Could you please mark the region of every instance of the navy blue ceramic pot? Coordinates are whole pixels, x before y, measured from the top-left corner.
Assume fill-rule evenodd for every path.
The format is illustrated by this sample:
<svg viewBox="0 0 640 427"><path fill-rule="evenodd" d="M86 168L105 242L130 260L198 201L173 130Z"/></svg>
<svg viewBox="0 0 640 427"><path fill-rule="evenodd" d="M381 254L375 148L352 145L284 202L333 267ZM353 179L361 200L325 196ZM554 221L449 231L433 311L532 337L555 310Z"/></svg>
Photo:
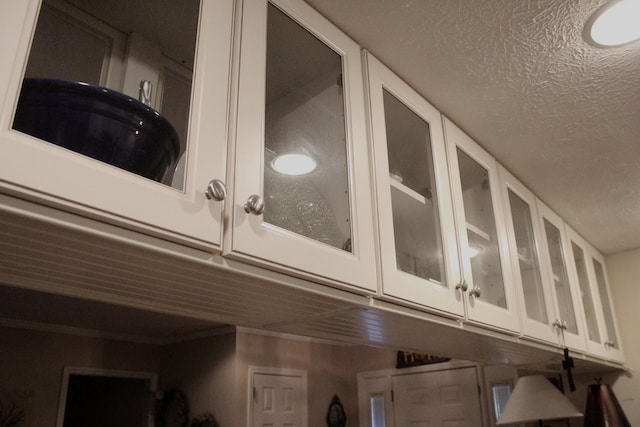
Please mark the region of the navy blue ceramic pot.
<svg viewBox="0 0 640 427"><path fill-rule="evenodd" d="M184 150L172 125L154 109L122 93L109 89L78 82L49 79L35 79L29 78L24 80L16 111L13 128L38 138L162 183L172 176L176 164Z"/></svg>

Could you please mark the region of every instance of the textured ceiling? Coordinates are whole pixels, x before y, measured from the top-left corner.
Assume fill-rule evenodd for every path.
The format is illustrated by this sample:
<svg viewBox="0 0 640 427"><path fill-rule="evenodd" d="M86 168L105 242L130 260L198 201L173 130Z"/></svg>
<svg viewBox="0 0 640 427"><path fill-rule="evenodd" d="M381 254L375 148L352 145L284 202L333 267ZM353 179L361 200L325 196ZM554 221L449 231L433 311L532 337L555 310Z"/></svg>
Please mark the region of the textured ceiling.
<svg viewBox="0 0 640 427"><path fill-rule="evenodd" d="M583 27L593 12L605 4L606 0L546 0L542 1L484 0L306 0L314 7L393 70L490 152L598 249L608 254L640 247L640 49L640 42L617 48L603 49L592 46L583 38Z"/></svg>

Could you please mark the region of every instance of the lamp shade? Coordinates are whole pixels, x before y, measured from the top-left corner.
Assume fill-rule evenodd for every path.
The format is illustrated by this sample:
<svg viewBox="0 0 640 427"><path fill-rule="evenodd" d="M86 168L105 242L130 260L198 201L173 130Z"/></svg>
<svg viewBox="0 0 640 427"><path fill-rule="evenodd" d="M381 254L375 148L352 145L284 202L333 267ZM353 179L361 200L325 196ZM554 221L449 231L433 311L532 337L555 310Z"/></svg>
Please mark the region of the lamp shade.
<svg viewBox="0 0 640 427"><path fill-rule="evenodd" d="M585 427L599 427L603 426L612 427L630 427L630 424L610 386L603 384L596 384L588 386L587 404L585 414Z"/></svg>
<svg viewBox="0 0 640 427"><path fill-rule="evenodd" d="M583 414L572 404L566 396L562 393L542 375L534 375L519 378L513 391L496 425L514 424L544 420L560 419L582 417Z"/></svg>

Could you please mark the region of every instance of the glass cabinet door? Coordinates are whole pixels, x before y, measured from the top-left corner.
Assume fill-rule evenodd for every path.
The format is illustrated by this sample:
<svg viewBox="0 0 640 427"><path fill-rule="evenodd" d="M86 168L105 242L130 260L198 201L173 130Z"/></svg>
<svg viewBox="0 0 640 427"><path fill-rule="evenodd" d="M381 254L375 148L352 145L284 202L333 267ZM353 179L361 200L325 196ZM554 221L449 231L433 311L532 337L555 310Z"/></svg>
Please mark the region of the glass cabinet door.
<svg viewBox="0 0 640 427"><path fill-rule="evenodd" d="M364 115L362 72L359 46L302 1L280 1L250 0L244 2L241 39L235 181L235 199L233 209L233 236L229 256L252 257L276 268L295 268L298 272L376 290L375 254L373 244L373 224Z"/></svg>
<svg viewBox="0 0 640 427"><path fill-rule="evenodd" d="M523 334L536 338L557 343L558 337L552 325L550 310L552 299L543 281L539 253L539 247L540 231L535 203L536 199L533 193L529 190L504 168L500 167L500 175L504 185L507 203L506 218L515 286L517 287L521 310L520 314L523 326Z"/></svg>
<svg viewBox="0 0 640 427"><path fill-rule="evenodd" d="M588 253L586 252L587 244L575 231L570 228L566 227L568 237L571 244L571 259L573 264L570 263L574 269L574 276L580 290L581 300L585 323L587 346L588 351L595 354L603 355L604 347L600 330L600 321L597 313L593 290L594 288L589 270L589 262Z"/></svg>
<svg viewBox="0 0 640 427"><path fill-rule="evenodd" d="M370 120L374 149L382 273L382 288L384 295L398 298L462 316L465 310L460 297L456 293L451 271L458 271L455 243L450 239L444 239L443 235L454 235L454 229L441 118L440 113L367 51L366 56L369 84Z"/></svg>
<svg viewBox="0 0 640 427"><path fill-rule="evenodd" d="M547 279L551 286L555 300L556 316L553 322L561 333L564 345L581 350L586 350L586 342L583 332L582 307L577 295L579 295L579 289L573 285L570 279L567 266L571 252L564 229L564 225L561 218L539 201L538 206L544 231L545 261L549 267Z"/></svg>
<svg viewBox="0 0 640 427"><path fill-rule="evenodd" d="M459 285L462 290L466 289L468 314L469 318L514 331L520 331L520 327L513 286L505 284L512 282L511 267L509 263L505 221L498 183L497 170L497 162L485 151L451 122L446 119L445 124L445 131L448 155L456 221L464 279Z"/></svg>
<svg viewBox="0 0 640 427"><path fill-rule="evenodd" d="M10 40L3 36L3 57L18 60L2 62L2 75L13 75L1 92L10 98L2 115L2 137L0 143L0 180L18 185L46 203L56 199L56 205L97 216L138 229L169 235L199 245L221 245L222 204L208 201L204 191L210 181L217 178L221 187L225 172L224 154L228 116L228 91L234 2L230 0L216 2L170 1L145 5L117 0L106 2L85 1L29 0L2 10L26 26ZM195 149L198 140L210 141L205 148Z"/></svg>
<svg viewBox="0 0 640 427"><path fill-rule="evenodd" d="M614 310L610 295L606 269L603 256L590 247L590 253L595 282L597 286L598 297L603 316L603 322L604 326L601 330L603 343L605 348L607 357L620 362L624 361L623 354L617 330Z"/></svg>

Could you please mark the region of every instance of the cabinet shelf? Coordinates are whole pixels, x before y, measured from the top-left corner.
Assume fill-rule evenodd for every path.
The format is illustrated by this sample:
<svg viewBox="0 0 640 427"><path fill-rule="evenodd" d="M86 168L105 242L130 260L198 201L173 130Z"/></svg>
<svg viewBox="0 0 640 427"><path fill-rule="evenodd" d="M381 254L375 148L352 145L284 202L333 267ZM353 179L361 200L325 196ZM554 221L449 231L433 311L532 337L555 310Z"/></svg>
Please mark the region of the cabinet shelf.
<svg viewBox="0 0 640 427"><path fill-rule="evenodd" d="M466 226L467 230L471 232L482 239L488 242L492 241L491 240L491 236L487 233L476 226L468 222L467 221Z"/></svg>
<svg viewBox="0 0 640 427"><path fill-rule="evenodd" d="M425 204L429 203L429 199L412 189L393 178L390 178L391 187L396 189L403 193L407 196L421 203L421 204Z"/></svg>

